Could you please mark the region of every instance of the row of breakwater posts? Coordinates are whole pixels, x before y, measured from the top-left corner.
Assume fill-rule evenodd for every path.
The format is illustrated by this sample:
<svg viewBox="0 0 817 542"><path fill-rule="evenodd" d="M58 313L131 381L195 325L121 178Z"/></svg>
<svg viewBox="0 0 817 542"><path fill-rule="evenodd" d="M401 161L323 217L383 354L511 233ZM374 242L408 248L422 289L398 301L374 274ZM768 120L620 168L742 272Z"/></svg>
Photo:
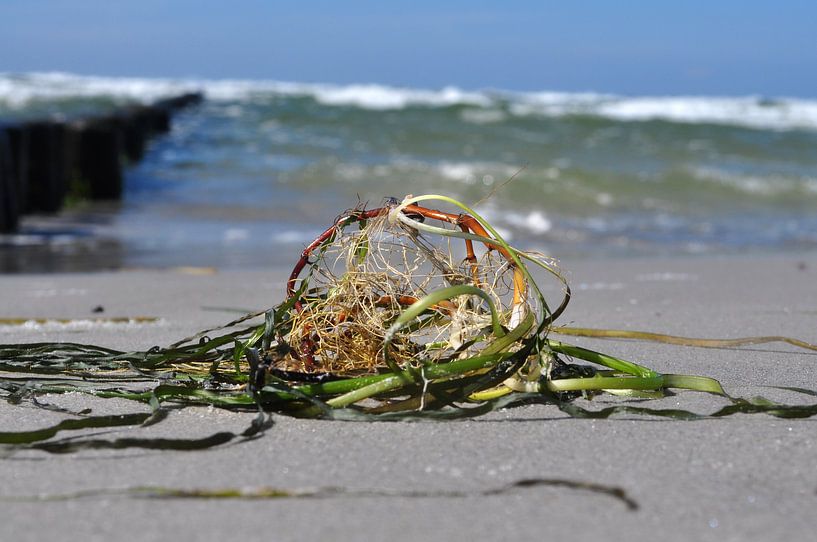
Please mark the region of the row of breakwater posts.
<svg viewBox="0 0 817 542"><path fill-rule="evenodd" d="M129 105L101 115L71 119L47 119L16 122L0 122L0 234L17 232L22 215L37 213L57 213L62 209L69 195L92 200L119 200L123 192L124 166L141 161L150 138L170 131L172 114L186 107L200 103L203 99L202 93L188 93L145 105Z"/></svg>

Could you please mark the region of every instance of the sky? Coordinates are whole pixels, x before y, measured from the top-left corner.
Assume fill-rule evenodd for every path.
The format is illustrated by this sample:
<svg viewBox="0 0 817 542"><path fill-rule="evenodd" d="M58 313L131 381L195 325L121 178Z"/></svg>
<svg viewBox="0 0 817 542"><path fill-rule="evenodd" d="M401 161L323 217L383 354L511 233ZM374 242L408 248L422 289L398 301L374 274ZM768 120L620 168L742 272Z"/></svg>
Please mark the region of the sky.
<svg viewBox="0 0 817 542"><path fill-rule="evenodd" d="M813 0L675 0L482 1L478 0L283 1L267 0L0 0L0 72L60 71L92 75L268 79L287 81L339 83L371 83L428 88L453 85L468 89L587 91L637 95L747 95L817 97L817 2Z"/></svg>

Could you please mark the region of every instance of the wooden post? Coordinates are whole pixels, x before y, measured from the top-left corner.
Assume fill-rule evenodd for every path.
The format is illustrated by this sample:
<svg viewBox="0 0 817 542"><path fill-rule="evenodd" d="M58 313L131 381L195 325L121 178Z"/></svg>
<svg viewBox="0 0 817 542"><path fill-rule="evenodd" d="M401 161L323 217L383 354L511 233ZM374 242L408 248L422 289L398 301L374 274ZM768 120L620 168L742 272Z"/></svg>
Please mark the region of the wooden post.
<svg viewBox="0 0 817 542"><path fill-rule="evenodd" d="M28 196L25 212L40 212L55 213L62 208L67 190L66 173L68 169L66 162L66 129L64 123L57 121L39 121L26 124L29 138L28 159Z"/></svg>
<svg viewBox="0 0 817 542"><path fill-rule="evenodd" d="M19 222L19 208L20 202L17 190L17 182L13 160L13 152L10 135L5 126L0 126L0 233L12 232L16 230Z"/></svg>
<svg viewBox="0 0 817 542"><path fill-rule="evenodd" d="M116 117L104 117L84 121L72 127L77 136L77 141L74 174L74 182L78 184L80 195L87 190L87 196L95 200L104 200L119 199L123 191L123 182L122 159L124 155L124 141L123 132Z"/></svg>
<svg viewBox="0 0 817 542"><path fill-rule="evenodd" d="M123 161L134 164L143 158L147 143L151 136L168 132L171 127L171 116L179 109L200 103L203 99L202 93L189 93L158 101L151 105L129 106L110 115L76 120L69 124L56 120L38 120L16 124L0 124L0 231L16 231L21 214L37 212L56 213L62 208L69 188L78 196L94 199L120 199L123 192Z"/></svg>

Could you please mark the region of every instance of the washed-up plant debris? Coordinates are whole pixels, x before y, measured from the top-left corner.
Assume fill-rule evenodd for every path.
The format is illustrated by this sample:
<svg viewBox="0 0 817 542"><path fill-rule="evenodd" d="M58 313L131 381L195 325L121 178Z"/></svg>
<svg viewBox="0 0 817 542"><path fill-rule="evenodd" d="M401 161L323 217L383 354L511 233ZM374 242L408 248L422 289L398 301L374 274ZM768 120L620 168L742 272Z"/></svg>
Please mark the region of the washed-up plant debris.
<svg viewBox="0 0 817 542"><path fill-rule="evenodd" d="M560 488L593 493L615 499L625 506L628 511L636 511L641 507L626 491L619 487L591 482L577 481L561 478L524 478L501 486L478 490L420 490L400 489L394 490L372 489L353 489L333 486L303 489L290 489L274 487L199 489L183 489L158 486L140 486L121 489L100 489L84 490L60 494L43 494L31 496L16 496L9 498L0 498L0 501L13 502L49 502L94 497L126 496L131 497L173 499L271 500L278 499L322 499L339 498L347 500L351 498L450 498L489 497L506 495L531 488L542 487Z"/></svg>
<svg viewBox="0 0 817 542"><path fill-rule="evenodd" d="M57 425L36 431L0 433L0 442L59 454L85 448L120 448L199 449L241 438L253 438L269 424L265 413L274 412L301 417L352 420L456 419L525 404L550 403L572 416L598 418L621 412L688 419L744 413L764 413L781 417L809 417L817 414L817 405L785 405L762 399L731 399L716 380L702 376L662 374L638 364L556 340L552 334L632 338L711 347L782 341L815 351L815 345L784 337L761 337L723 341L705 341L645 333L558 327L556 323L571 299L570 288L554 261L541 254L521 251L508 244L490 223L464 204L445 196L428 195L387 200L380 208L347 210L303 251L290 276L284 302L266 311L248 314L220 328L207 330L164 348L155 347L143 352L123 352L97 346L67 343L0 345L0 386L8 403L30 402L44 408L58 408L37 399L48 393L79 392L103 398L123 398L149 403L153 411L121 416L99 416L81 411ZM240 434L221 432L202 439L100 438L54 438L59 433L81 429L158 423L165 414L162 404L188 405L207 404L229 409L261 411L252 426ZM597 411L578 406L573 399L607 393L640 398L655 398L674 388L723 395L729 403L716 413L701 414L679 409L656 409L625 401ZM562 285L559 299L546 299L533 273L555 280ZM792 391L813 395L808 389L788 388ZM436 210L445 205L455 212Z"/></svg>

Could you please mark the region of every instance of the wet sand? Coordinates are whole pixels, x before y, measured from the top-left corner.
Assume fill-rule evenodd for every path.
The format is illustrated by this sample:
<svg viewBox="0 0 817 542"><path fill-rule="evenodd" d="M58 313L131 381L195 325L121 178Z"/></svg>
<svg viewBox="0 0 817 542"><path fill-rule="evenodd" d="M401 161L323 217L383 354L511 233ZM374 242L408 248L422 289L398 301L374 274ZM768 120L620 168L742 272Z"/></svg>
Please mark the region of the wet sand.
<svg viewBox="0 0 817 542"><path fill-rule="evenodd" d="M448 540L556 538L565 537L643 540L807 540L817 527L817 418L791 421L758 414L689 422L627 416L606 420L571 420L553 406L530 406L457 422L356 423L291 419L280 416L262 438L198 452L86 451L65 456L32 451L7 454L0 461L2 499L150 486L192 489L275 487L297 490L328 486L378 491L382 494L274 500L155 499L113 493L47 502L3 502L0 508L0 540L21 541L60 538L72 540L142 540L207 538ZM786 335L817 343L817 257L636 259L563 262L575 296L561 322L578 326L636 329L699 337ZM236 316L227 309L263 309L281 300L286 269L270 271L209 272L136 270L111 273L0 276L0 318L158 317L156 324L0 326L0 343L66 340L130 350L165 344ZM662 372L700 374L717 377L732 396L762 396L790 403L807 402L812 398L768 386L817 387L817 355L780 344L731 349L704 349L645 343L570 338L566 340L640 362ZM152 427L116 430L103 436L203 437L220 430L239 432L255 415L202 407L171 411L167 420ZM0 431L35 429L58 422L65 415L30 407L17 407L1 402ZM529 478L561 479L620 488L639 506L635 511L606 493L565 486L522 487L487 496L483 492ZM94 400L70 394L46 398L53 404L76 408L91 406L96 414L147 411L144 405L116 400ZM726 404L722 398L684 391L646 405L708 413ZM622 401L599 397L589 407ZM557 297L556 284L545 290Z"/></svg>

